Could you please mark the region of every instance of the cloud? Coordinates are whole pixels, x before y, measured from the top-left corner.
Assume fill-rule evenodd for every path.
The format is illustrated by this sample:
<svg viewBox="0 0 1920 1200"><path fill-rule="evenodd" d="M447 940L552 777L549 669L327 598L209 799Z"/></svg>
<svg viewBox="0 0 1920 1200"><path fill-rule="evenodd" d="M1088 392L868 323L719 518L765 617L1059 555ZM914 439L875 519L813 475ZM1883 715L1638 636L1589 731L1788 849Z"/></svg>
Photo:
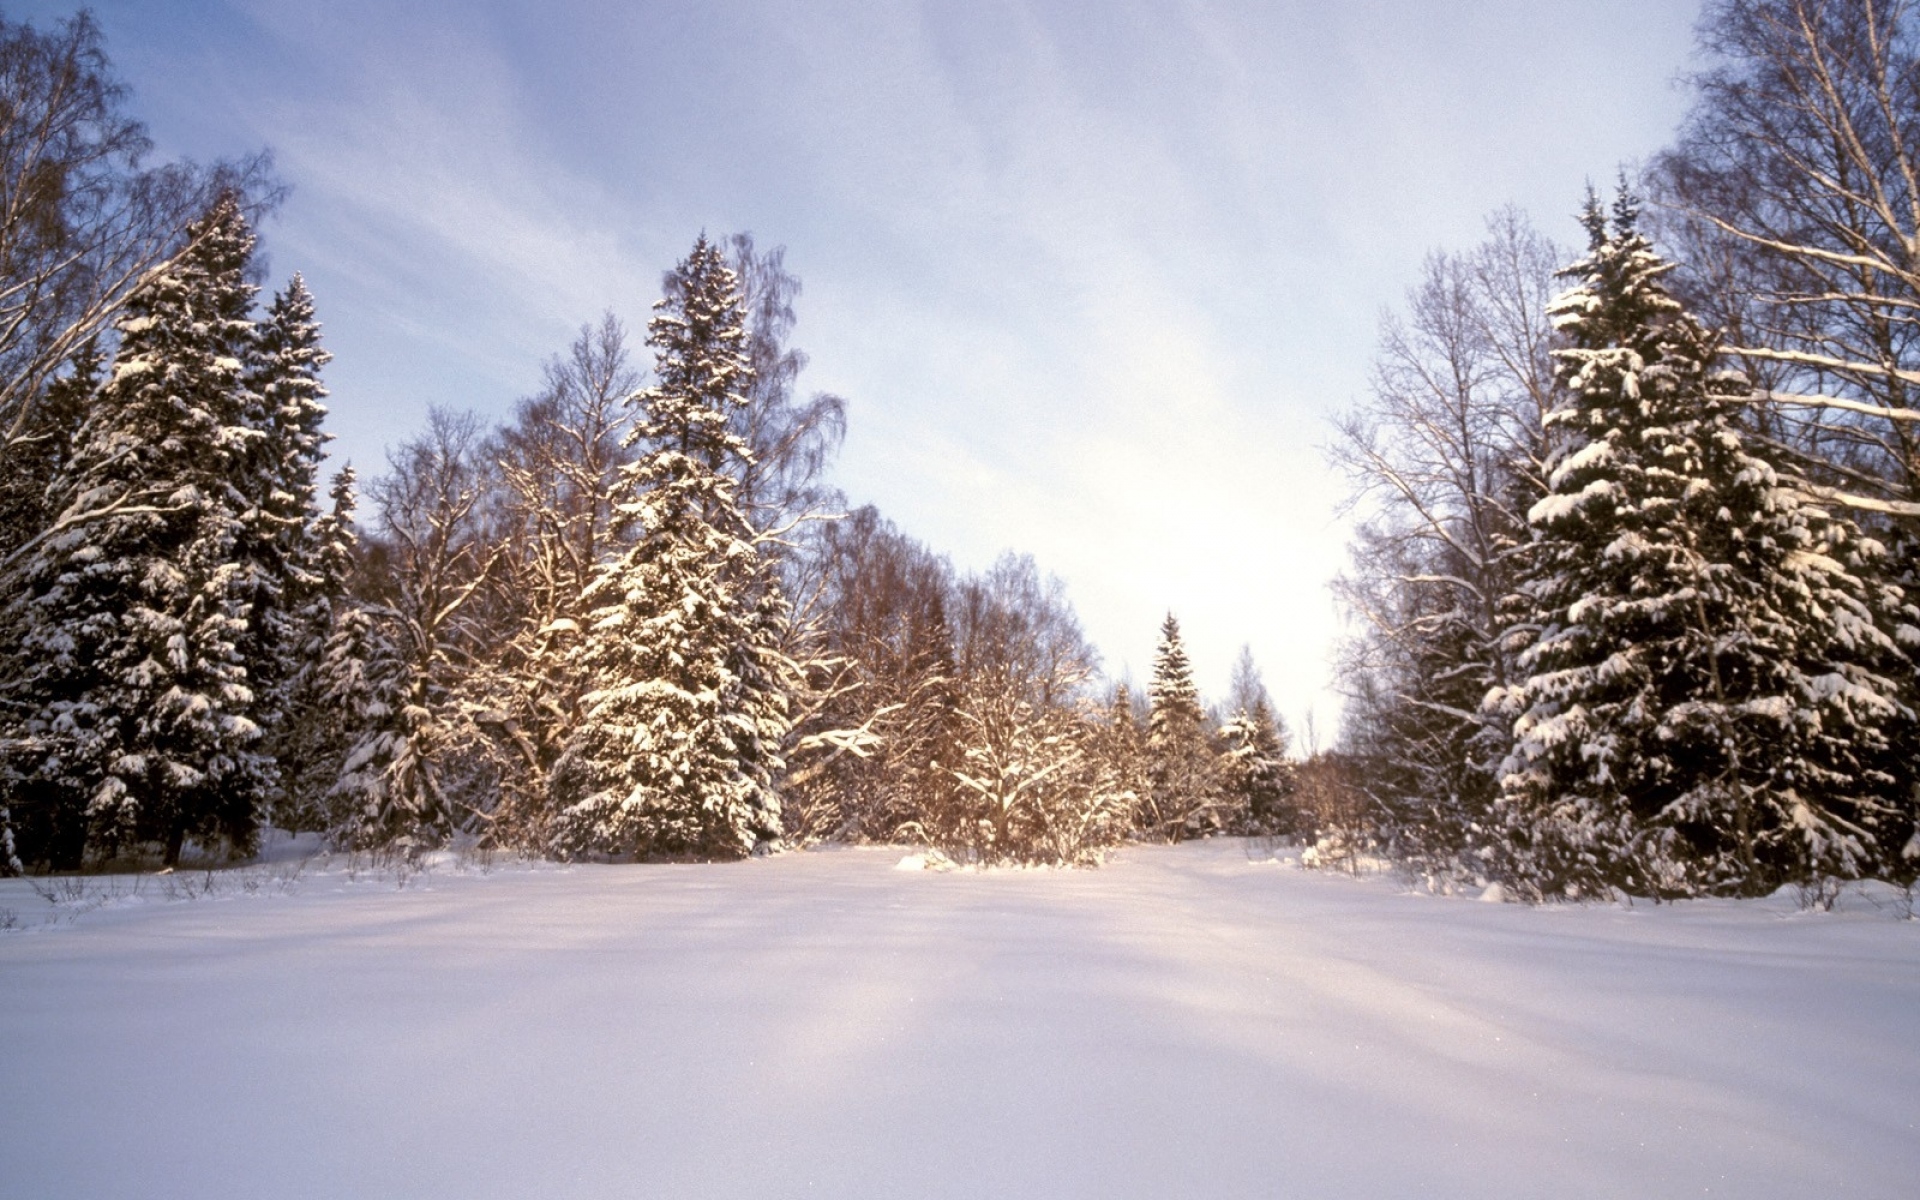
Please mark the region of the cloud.
<svg viewBox="0 0 1920 1200"><path fill-rule="evenodd" d="M1334 6L1297 0L1137 0L1107 5L987 0L968 5L842 0L807 5L659 0L640 5L260 0L195 8L106 0L101 16L167 148L275 146L296 192L269 235L278 270L306 270L327 325L340 451L363 462L416 426L428 402L503 412L577 326L611 304L635 324L695 232L750 228L806 278L797 338L815 364L805 384L848 396L853 426L838 474L848 490L964 564L985 565L1003 547L1027 550L1062 577L1111 666L1145 674L1161 612L1179 610L1204 685L1222 691L1234 650L1250 641L1284 710L1326 709L1334 613L1324 585L1343 559L1338 482L1319 457L1327 420L1362 391L1378 315L1413 278L1427 249L1476 241L1484 212L1515 198L1550 218L1573 207L1584 180L1663 141L1681 102L1664 82L1685 59L1690 5L1628 0L1599 18L1585 0L1498 0L1466 9L1372 0Z"/></svg>

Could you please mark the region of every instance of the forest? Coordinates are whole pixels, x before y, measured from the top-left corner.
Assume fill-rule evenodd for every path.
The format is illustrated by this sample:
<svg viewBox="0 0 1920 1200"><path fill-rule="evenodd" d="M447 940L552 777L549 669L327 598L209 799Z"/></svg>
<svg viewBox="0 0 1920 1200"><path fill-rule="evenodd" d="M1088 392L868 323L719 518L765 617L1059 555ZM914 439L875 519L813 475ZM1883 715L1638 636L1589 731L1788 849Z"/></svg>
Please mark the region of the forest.
<svg viewBox="0 0 1920 1200"><path fill-rule="evenodd" d="M1558 246L1516 208L1493 213L1481 245L1433 254L1381 332L1369 390L1329 433L1329 466L1350 481L1351 566L1333 585L1351 631L1333 668L1348 705L1333 745L1295 747L1248 652L1218 702L1201 696L1173 613L1143 689L1106 677L1060 583L1017 552L970 573L831 484L847 405L801 387L807 357L793 342L801 284L782 251L745 233L701 233L660 282L642 333L610 312L586 322L503 423L441 409L375 471L329 461L322 311L300 276L264 285L257 233L283 198L269 155L159 164L89 15L41 26L0 19L0 854L0 873L109 870L251 856L266 828L319 833L337 847L408 858L456 842L557 860L720 860L832 842L914 843L954 864L1095 864L1121 844L1238 835L1294 839L1324 863L1374 857L1427 880L1469 880L1526 901L1750 895L1920 874L1920 342L1920 32L1909 7L1872 0L1716 0L1705 13L1687 117L1668 149L1585 196L1582 246Z"/></svg>

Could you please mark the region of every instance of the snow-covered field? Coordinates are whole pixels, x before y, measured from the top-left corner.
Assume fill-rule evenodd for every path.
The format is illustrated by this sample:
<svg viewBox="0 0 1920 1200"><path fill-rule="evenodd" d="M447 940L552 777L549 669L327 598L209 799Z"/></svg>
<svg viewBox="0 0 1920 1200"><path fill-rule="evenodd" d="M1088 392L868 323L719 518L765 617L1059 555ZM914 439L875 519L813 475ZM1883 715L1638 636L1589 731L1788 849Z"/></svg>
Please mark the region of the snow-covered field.
<svg viewBox="0 0 1920 1200"><path fill-rule="evenodd" d="M152 887L69 919L18 881L0 884L0 906L31 928L0 933L0 1195L26 1197L581 1197L819 1196L1910 1197L1920 1194L1920 925L1850 894L1834 914L1799 913L1790 901L1532 909L1408 893L1392 880L1303 871L1236 840L1129 850L1100 871L915 872L899 870L900 850L824 850L732 865L503 868L396 879L329 870L171 903Z"/></svg>

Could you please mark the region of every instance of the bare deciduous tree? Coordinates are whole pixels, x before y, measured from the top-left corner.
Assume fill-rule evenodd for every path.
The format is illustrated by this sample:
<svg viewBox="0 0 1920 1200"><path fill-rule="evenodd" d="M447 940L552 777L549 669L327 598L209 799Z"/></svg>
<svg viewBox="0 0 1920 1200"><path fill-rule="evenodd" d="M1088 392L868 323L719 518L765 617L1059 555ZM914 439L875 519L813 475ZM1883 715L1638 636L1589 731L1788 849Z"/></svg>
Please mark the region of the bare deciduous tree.
<svg viewBox="0 0 1920 1200"><path fill-rule="evenodd" d="M625 439L632 420L626 401L639 387L643 374L631 365L624 326L609 312L595 325L583 327L566 353L547 363L543 391L519 404L513 422L496 434L487 455L497 467L500 492L497 504L498 565L489 577L490 665L470 676L462 698L501 783L494 836L517 844L544 845L547 778L578 715L579 687L566 668L566 653L584 618L580 603L597 567L619 544L626 520L615 502L619 470L633 455Z"/></svg>
<svg viewBox="0 0 1920 1200"><path fill-rule="evenodd" d="M89 340L102 334L140 280L186 251L182 231L225 191L248 197L251 217L276 197L265 154L202 168L186 162L143 168L150 145L144 126L124 113L128 89L114 76L92 14L83 12L46 30L0 19L0 453L31 433L32 415L48 383Z"/></svg>
<svg viewBox="0 0 1920 1200"><path fill-rule="evenodd" d="M1728 329L1727 353L1743 360L1768 411L1756 418L1761 429L1811 455L1822 494L1853 509L1910 518L1920 514L1920 277L1920 33L1911 0L1716 0L1703 15L1698 36L1711 64L1693 78L1697 102L1676 146L1657 162L1650 183L1669 212L1664 234L1690 263L1707 319Z"/></svg>
<svg viewBox="0 0 1920 1200"><path fill-rule="evenodd" d="M1561 253L1510 208L1490 219L1488 240L1468 255L1434 254L1402 317L1386 318L1369 400L1343 422L1331 456L1353 483L1351 508L1361 516L1351 570L1337 583L1337 593L1359 628L1343 649L1350 700L1343 748L1367 767L1351 780L1370 794L1401 855L1445 864L1469 852L1470 831L1494 797L1490 771L1505 735L1499 719L1481 711L1480 699L1505 680L1530 631L1514 622L1520 556L1526 551L1526 510L1541 492L1542 418L1552 404L1551 330L1544 314Z"/></svg>

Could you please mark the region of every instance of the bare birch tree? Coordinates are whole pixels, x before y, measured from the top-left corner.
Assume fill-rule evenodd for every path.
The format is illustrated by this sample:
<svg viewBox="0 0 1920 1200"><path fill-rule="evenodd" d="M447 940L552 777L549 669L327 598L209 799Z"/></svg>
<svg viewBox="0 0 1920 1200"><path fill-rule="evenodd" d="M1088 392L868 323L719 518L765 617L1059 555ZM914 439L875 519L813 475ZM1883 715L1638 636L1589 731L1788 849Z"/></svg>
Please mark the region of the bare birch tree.
<svg viewBox="0 0 1920 1200"><path fill-rule="evenodd" d="M1470 832L1495 796L1491 768L1501 755L1502 723L1479 704L1489 690L1503 684L1530 631L1514 619L1519 556L1525 553L1526 510L1541 491L1542 419L1552 400L1551 331L1544 314L1560 252L1511 209L1490 219L1488 240L1468 255L1435 254L1408 300L1406 314L1385 319L1369 400L1343 421L1331 456L1353 483L1351 507L1360 517L1352 570L1337 583L1337 593L1358 627L1344 649L1350 704L1343 740L1349 757L1368 766L1353 777L1378 808L1376 819L1402 856L1445 865L1471 852Z"/></svg>
<svg viewBox="0 0 1920 1200"><path fill-rule="evenodd" d="M1708 319L1728 330L1726 354L1740 360L1758 386L1759 427L1811 456L1820 495L1856 510L1907 518L1920 517L1920 191L1920 29L1911 0L1715 0L1702 16L1698 38L1710 64L1693 78L1697 102L1675 147L1659 159L1650 177L1656 199L1669 209L1662 233L1689 264Z"/></svg>

